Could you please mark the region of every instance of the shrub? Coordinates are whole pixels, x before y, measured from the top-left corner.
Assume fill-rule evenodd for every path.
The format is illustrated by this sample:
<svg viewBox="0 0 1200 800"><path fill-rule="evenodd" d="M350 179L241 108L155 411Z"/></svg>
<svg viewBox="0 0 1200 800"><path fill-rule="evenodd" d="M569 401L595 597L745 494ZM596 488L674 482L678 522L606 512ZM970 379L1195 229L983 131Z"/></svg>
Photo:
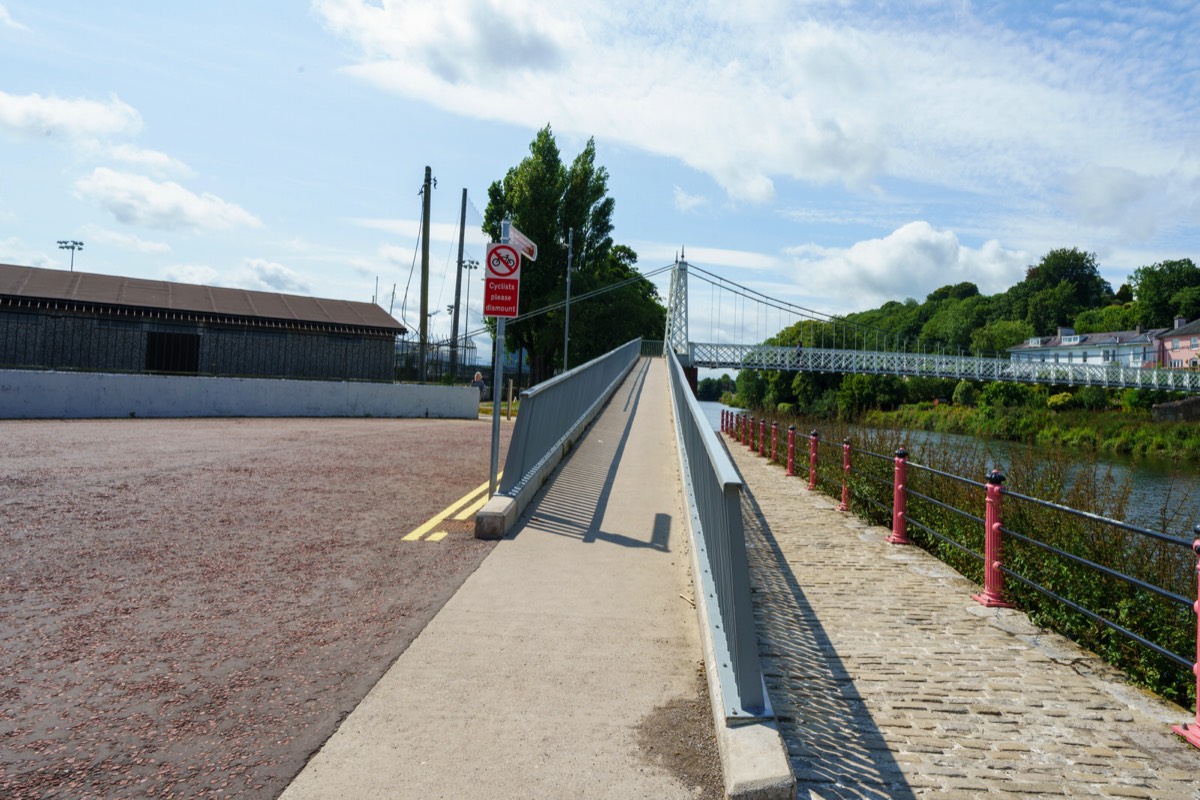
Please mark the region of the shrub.
<svg viewBox="0 0 1200 800"><path fill-rule="evenodd" d="M952 397L952 401L955 405L971 407L975 405L976 401L977 391L974 383L965 379L958 382L954 390Z"/></svg>
<svg viewBox="0 0 1200 800"><path fill-rule="evenodd" d="M1053 411L1059 411L1072 408L1075 404L1075 396L1068 392L1063 392L1049 396L1047 403L1047 407Z"/></svg>

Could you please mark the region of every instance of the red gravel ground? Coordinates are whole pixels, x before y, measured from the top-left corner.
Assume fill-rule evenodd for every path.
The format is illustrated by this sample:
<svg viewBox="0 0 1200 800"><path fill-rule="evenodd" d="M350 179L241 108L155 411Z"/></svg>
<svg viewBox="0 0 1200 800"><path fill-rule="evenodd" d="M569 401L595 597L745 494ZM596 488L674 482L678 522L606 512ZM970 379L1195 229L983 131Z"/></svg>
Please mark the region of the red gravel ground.
<svg viewBox="0 0 1200 800"><path fill-rule="evenodd" d="M449 522L449 535L439 543L401 541L401 537L487 479L491 426L487 420L237 419L225 420L0 421L0 798L276 797L493 546L473 539L471 522Z"/></svg>

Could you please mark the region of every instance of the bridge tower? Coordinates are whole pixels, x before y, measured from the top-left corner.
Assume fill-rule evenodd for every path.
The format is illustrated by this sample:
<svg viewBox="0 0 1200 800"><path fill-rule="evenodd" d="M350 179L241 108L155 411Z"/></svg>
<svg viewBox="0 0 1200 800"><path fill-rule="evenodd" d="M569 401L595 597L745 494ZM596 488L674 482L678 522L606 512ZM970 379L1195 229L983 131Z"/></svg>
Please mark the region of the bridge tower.
<svg viewBox="0 0 1200 800"><path fill-rule="evenodd" d="M692 362L689 345L688 322L687 312L688 308L687 285L687 262L680 257L676 261L672 270L669 291L664 346L676 353L682 366L690 367Z"/></svg>
<svg viewBox="0 0 1200 800"><path fill-rule="evenodd" d="M677 356L683 369L687 382L695 396L698 386L698 370L693 363L688 331L687 264L682 253L672 269L669 289L666 328L664 336L664 347L674 352Z"/></svg>

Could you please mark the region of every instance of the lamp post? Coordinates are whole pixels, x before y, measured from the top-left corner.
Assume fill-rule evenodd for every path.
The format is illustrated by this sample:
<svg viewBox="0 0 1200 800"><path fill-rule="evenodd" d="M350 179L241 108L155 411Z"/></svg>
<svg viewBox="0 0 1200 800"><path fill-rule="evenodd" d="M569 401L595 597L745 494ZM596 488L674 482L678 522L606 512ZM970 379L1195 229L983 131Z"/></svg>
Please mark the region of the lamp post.
<svg viewBox="0 0 1200 800"><path fill-rule="evenodd" d="M84 243L80 241L72 240L58 240L57 242L59 249L71 250L70 269L73 273L73 263L76 250L82 250Z"/></svg>

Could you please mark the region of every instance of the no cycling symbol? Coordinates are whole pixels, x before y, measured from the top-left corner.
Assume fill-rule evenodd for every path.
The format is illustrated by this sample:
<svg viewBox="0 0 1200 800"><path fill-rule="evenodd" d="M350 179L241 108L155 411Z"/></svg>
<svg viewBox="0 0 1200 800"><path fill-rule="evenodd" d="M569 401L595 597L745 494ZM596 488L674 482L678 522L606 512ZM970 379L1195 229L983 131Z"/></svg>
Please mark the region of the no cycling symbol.
<svg viewBox="0 0 1200 800"><path fill-rule="evenodd" d="M521 258L519 253L514 247L504 244L489 244L486 260L487 270L489 277L519 279L519 272L521 264Z"/></svg>

